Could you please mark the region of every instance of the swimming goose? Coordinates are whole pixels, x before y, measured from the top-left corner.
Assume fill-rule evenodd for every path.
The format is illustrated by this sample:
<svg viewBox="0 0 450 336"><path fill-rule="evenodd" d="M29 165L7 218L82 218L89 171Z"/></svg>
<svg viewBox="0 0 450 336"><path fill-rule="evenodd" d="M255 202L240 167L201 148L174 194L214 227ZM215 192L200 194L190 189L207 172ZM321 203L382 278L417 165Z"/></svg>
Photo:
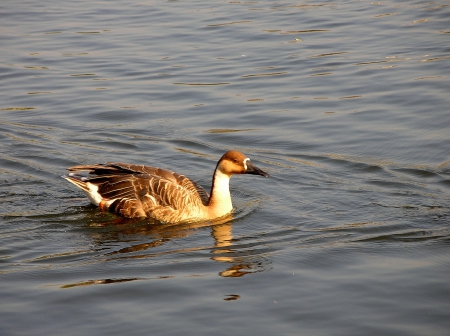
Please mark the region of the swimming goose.
<svg viewBox="0 0 450 336"><path fill-rule="evenodd" d="M229 187L229 181L232 174L253 174L268 177L267 173L253 165L248 157L238 151L232 150L225 153L218 162L213 175L211 191L211 196L199 185L187 177L164 169L141 165L135 165L124 163L110 163L91 165L79 165L68 168L70 172L88 171L91 175L87 177L73 173L62 177L83 190L92 203L98 206L103 210L118 214L124 217L133 218L150 217L165 223L176 223L188 221L207 220L224 216L233 210Z"/></svg>

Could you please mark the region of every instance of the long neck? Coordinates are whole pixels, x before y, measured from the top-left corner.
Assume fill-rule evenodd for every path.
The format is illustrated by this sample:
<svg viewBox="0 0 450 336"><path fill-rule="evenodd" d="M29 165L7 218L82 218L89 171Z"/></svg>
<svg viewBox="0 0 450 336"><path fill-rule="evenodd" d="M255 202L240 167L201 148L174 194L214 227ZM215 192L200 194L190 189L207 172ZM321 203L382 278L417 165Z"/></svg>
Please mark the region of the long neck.
<svg viewBox="0 0 450 336"><path fill-rule="evenodd" d="M223 216L231 212L233 208L231 198L229 187L229 183L230 177L222 172L217 168L214 173L210 197L208 205L209 210L210 214L219 217Z"/></svg>

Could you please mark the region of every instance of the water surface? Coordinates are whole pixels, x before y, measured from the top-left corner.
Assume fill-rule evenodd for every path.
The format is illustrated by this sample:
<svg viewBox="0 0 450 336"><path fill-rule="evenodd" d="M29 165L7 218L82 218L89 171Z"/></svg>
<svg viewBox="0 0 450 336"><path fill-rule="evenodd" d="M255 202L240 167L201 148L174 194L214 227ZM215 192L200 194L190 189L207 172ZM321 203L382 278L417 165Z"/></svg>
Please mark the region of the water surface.
<svg viewBox="0 0 450 336"><path fill-rule="evenodd" d="M348 1L344 2L294 1L145 1L93 2L47 1L43 3L19 0L1 6L0 119L0 330L2 335L211 335L247 334L276 335L447 335L450 327L450 229L449 225L450 175L450 53L449 4L437 1ZM228 148L242 151L272 176L269 180L253 176L237 176L230 180L236 211L232 220L170 227L149 221L124 221L91 207L81 192L60 178L70 165L119 161L154 165L184 173L208 188L216 161Z"/></svg>

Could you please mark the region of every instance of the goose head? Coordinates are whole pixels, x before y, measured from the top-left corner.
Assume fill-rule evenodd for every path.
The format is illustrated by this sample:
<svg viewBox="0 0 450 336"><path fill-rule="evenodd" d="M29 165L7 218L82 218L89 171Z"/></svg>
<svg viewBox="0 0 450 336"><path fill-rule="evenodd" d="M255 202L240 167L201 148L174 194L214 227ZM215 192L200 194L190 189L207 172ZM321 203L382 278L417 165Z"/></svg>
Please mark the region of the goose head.
<svg viewBox="0 0 450 336"><path fill-rule="evenodd" d="M229 177L234 174L249 174L260 175L266 177L270 176L265 172L251 163L250 159L243 154L234 150L226 152L219 161L217 166L217 170Z"/></svg>

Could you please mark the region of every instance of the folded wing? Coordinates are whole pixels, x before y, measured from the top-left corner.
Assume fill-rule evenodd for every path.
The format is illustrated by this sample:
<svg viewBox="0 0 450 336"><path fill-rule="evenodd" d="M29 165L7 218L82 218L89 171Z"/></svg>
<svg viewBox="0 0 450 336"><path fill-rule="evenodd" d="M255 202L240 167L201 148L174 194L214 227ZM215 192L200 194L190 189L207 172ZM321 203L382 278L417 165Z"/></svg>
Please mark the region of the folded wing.
<svg viewBox="0 0 450 336"><path fill-rule="evenodd" d="M162 218L176 221L176 217L184 217L189 210L195 204L207 205L209 198L208 193L199 185L183 175L166 170L149 166L133 165L122 163L108 163L104 165L81 165L68 168L72 172L87 171L95 176L83 177L79 175L71 174L65 178L84 190L93 199L98 199L99 206L126 217L145 217L149 216L157 219Z"/></svg>

